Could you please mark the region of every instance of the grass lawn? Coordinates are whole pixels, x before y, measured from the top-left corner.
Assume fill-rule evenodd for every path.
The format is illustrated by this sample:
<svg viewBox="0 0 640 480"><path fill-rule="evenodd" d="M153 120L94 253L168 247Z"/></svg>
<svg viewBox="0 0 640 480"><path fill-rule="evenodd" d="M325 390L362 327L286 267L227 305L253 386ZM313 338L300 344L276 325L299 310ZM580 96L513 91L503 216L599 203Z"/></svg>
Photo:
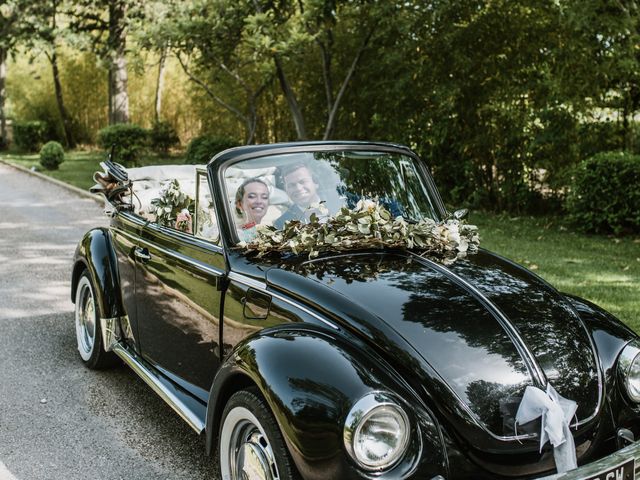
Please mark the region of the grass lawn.
<svg viewBox="0 0 640 480"><path fill-rule="evenodd" d="M18 165L28 168L36 167L39 172L83 189L87 190L95 183L92 178L95 171L103 171L98 162L106 160L106 154L101 151L71 151L65 153L65 160L60 166L58 170L50 171L44 169L39 163L39 154L20 154L4 153L0 154L0 159ZM140 166L158 164L166 165L171 164L184 164L183 157L172 155L152 155L143 156L138 162Z"/></svg>
<svg viewBox="0 0 640 480"><path fill-rule="evenodd" d="M628 237L620 238L587 235L575 232L573 227L564 223L561 217L513 217L472 211L469 221L480 226L481 246L511 259L534 271L560 290L586 298L613 313L635 330L640 332L640 237ZM100 170L99 164L106 156L101 152L68 152L59 170L41 172L84 189L93 185L92 176L94 171ZM29 168L39 165L37 155L0 154L1 159ZM140 165L159 164L182 164L182 158L174 156L148 156L140 160Z"/></svg>
<svg viewBox="0 0 640 480"><path fill-rule="evenodd" d="M481 246L511 259L532 270L561 291L577 295L592 301L617 316L636 331L640 333L640 237L630 237L618 238L577 233L559 217L513 217L476 212L472 212L468 220L480 228Z"/></svg>

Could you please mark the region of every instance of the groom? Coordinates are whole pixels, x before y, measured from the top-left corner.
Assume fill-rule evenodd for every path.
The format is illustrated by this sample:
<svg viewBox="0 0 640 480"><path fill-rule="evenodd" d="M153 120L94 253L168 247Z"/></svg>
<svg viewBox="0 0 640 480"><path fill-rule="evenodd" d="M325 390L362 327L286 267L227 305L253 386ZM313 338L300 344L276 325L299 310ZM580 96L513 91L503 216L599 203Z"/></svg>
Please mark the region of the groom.
<svg viewBox="0 0 640 480"><path fill-rule="evenodd" d="M308 214L308 207L312 204L321 202L318 193L319 185L308 167L301 163L283 167L282 175L284 182L285 191L293 203L281 216L274 221L274 226L281 231L287 221L293 220L306 221L306 214Z"/></svg>

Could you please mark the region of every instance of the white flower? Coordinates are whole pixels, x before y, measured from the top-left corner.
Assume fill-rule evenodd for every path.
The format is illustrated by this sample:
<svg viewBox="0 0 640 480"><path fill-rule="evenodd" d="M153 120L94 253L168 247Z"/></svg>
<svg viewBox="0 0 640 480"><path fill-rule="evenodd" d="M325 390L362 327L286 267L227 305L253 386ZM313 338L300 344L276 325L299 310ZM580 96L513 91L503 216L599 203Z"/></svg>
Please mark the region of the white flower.
<svg viewBox="0 0 640 480"><path fill-rule="evenodd" d="M367 199L362 199L358 201L354 210L358 212L369 211L375 210L374 209L378 206L377 202Z"/></svg>
<svg viewBox="0 0 640 480"><path fill-rule="evenodd" d="M324 202L314 202L316 203L311 203L308 208L308 209L316 212L320 216L325 216L329 214L329 209L325 206Z"/></svg>

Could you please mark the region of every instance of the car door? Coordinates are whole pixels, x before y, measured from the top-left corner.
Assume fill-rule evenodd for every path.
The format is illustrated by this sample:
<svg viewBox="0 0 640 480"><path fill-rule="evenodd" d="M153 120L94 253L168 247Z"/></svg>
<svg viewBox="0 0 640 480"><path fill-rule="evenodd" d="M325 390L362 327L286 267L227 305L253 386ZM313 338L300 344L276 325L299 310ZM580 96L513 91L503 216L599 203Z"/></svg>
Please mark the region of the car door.
<svg viewBox="0 0 640 480"><path fill-rule="evenodd" d="M118 276L122 301L126 314L126 318L121 319L122 333L129 347L140 353L140 345L138 339L138 328L135 295L135 269L136 261L134 253L143 227L146 221L136 214L129 212L121 212L112 219L110 231L118 266Z"/></svg>
<svg viewBox="0 0 640 480"><path fill-rule="evenodd" d="M219 363L220 355L219 351L221 287L225 274L225 262L217 231L217 222L205 171L200 169L196 175L196 212L193 228L194 233L187 233L151 222L144 226L135 252L136 266L136 280L135 291L139 338L142 356L167 376L203 398L207 395Z"/></svg>

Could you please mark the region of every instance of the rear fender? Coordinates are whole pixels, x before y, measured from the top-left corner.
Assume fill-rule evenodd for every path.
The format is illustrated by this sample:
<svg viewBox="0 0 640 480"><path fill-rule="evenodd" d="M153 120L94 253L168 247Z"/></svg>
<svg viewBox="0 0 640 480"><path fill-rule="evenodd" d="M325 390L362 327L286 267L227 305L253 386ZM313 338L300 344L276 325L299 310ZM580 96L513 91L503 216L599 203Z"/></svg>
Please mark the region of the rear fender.
<svg viewBox="0 0 640 480"><path fill-rule="evenodd" d="M84 269L88 270L96 290L95 294L99 307L99 311L102 318L112 318L124 316L125 314L122 304L116 255L108 228L96 228L86 233L78 245L74 257L74 263L71 288L71 300L75 303L75 293L80 276Z"/></svg>
<svg viewBox="0 0 640 480"><path fill-rule="evenodd" d="M356 349L334 333L314 329L294 330L286 327L267 330L240 343L221 368L213 382L206 420L207 450L210 454L217 439L222 412L229 397L238 390L255 385L259 389L274 415L296 466L305 479L348 478L361 478L362 473L346 453L343 437L345 419L354 403L370 392L378 391L391 393L404 408L411 419L412 426L410 446L403 460L389 472L390 478L402 478L419 468L421 474L446 475L447 467L441 432L435 418L417 395L377 357Z"/></svg>

